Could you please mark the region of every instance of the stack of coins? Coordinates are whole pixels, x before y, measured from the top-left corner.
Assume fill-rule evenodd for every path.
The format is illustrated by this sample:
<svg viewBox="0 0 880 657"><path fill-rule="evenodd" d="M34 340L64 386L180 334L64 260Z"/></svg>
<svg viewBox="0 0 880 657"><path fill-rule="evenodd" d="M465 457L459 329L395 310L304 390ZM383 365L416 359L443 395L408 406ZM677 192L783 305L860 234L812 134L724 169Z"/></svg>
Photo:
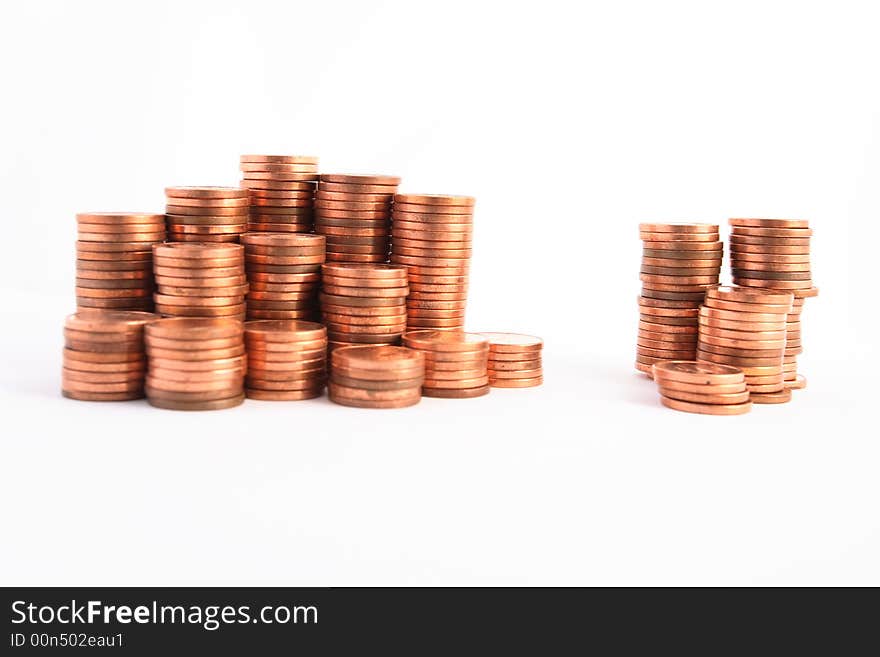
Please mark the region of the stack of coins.
<svg viewBox="0 0 880 657"><path fill-rule="evenodd" d="M400 182L400 178L382 175L359 175L321 174L315 201L315 231L327 237L327 261L362 263L385 263L388 258L391 206L392 199Z"/></svg>
<svg viewBox="0 0 880 657"><path fill-rule="evenodd" d="M152 246L163 242L166 236L164 215L145 213L100 213L81 213L77 215L78 232L76 270L76 296L78 308L98 308L128 310L153 310Z"/></svg>
<svg viewBox="0 0 880 657"><path fill-rule="evenodd" d="M786 347L786 319L792 305L791 292L779 292L743 287L719 287L706 291L705 305L699 309L699 339L696 361L737 367L743 372L753 403L783 403L791 400L791 391L784 387L783 359Z"/></svg>
<svg viewBox="0 0 880 657"><path fill-rule="evenodd" d="M227 408L241 404L244 399L243 382L246 366L242 322L227 318L171 318L151 322L145 329L146 352L149 359L146 383L146 393L149 403L157 407L176 410L211 410Z"/></svg>
<svg viewBox="0 0 880 657"><path fill-rule="evenodd" d="M406 329L407 272L406 267L378 264L325 263L322 269L322 291L320 298L323 322L327 326L331 349L358 344L396 344Z"/></svg>
<svg viewBox="0 0 880 657"><path fill-rule="evenodd" d="M247 307L247 319L294 319L315 320L318 316L317 296L320 288L320 269L325 257L325 241L323 236L311 234L269 233L247 233L242 236L249 287Z"/></svg>
<svg viewBox="0 0 880 657"><path fill-rule="evenodd" d="M186 242L237 242L240 234L246 230L249 204L247 189L228 187L209 187L166 187L166 208L169 236L169 241Z"/></svg>
<svg viewBox="0 0 880 657"><path fill-rule="evenodd" d="M417 330L408 332L403 335L403 345L423 353L425 357L425 379L422 390L423 395L432 397L461 398L479 397L488 393L490 389L488 371L489 340L481 335L447 330Z"/></svg>
<svg viewBox="0 0 880 657"><path fill-rule="evenodd" d="M411 292L408 301L408 326L410 330L422 328L459 330L463 329L467 297L468 277L472 240L474 198L466 196L399 194L394 197L392 219L392 247L391 262L408 266Z"/></svg>
<svg viewBox="0 0 880 657"><path fill-rule="evenodd" d="M488 369L489 382L492 387L509 388L521 388L537 386L543 384L542 355L543 341L540 337L510 333L483 332L479 334L489 340Z"/></svg>
<svg viewBox="0 0 880 657"><path fill-rule="evenodd" d="M243 178L240 185L249 190L250 208L249 232L311 232L314 226L314 196L317 178L318 158L312 156L280 155L242 155L239 160Z"/></svg>
<svg viewBox="0 0 880 657"><path fill-rule="evenodd" d="M643 241L643 255L640 275L642 290L638 300L640 316L637 346L636 369L651 376L653 363L665 360L694 360L696 355L699 307L708 288L718 285L724 244L719 240L719 229L717 225L694 223L672 223L668 224L642 223L640 227L640 236Z"/></svg>
<svg viewBox="0 0 880 657"><path fill-rule="evenodd" d="M144 397L144 381L146 366L144 346L144 325L159 318L150 312L83 310L66 318L64 330L65 346L63 351L62 394L71 399L91 401L116 401L137 399Z"/></svg>
<svg viewBox="0 0 880 657"><path fill-rule="evenodd" d="M248 398L271 401L310 399L321 396L326 382L326 368L327 340L325 327L316 323L293 320L262 320L245 322L244 335L248 356L248 372L245 381L245 393Z"/></svg>
<svg viewBox="0 0 880 657"><path fill-rule="evenodd" d="M711 363L688 361L664 361L653 364L653 378L657 382L662 404L676 410L694 413L717 415L739 415L751 411L752 404L743 371L735 367Z"/></svg>
<svg viewBox="0 0 880 657"><path fill-rule="evenodd" d="M338 404L363 408L399 408L411 406L419 402L425 374L425 359L423 353L396 346L352 346L338 349L332 352L329 394L331 400Z"/></svg>
<svg viewBox="0 0 880 657"><path fill-rule="evenodd" d="M237 319L245 319L245 298L248 288L244 264L244 250L240 244L169 243L155 246L153 251L155 277L157 286L155 297L156 311L166 316L201 317L227 317Z"/></svg>

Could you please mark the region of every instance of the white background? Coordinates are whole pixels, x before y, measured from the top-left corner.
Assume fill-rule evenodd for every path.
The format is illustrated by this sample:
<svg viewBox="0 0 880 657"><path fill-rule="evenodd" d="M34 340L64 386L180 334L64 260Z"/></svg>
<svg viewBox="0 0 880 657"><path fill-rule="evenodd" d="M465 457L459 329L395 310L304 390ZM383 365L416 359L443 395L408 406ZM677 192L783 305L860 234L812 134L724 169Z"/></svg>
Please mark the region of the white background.
<svg viewBox="0 0 880 657"><path fill-rule="evenodd" d="M658 584L880 584L880 446L877 441L877 225L880 215L880 40L871 3L749 2L180 2L5 2L0 26L3 225L0 504L0 583L29 585ZM532 390L495 390L486 398L460 401L426 399L416 408L390 412L350 410L326 402L256 403L225 412L190 414L159 411L142 402L100 405L67 401L59 395L62 322L73 307L75 212L93 210L161 210L165 185L236 184L239 153L319 154L322 171L401 174L405 191L472 194L478 197L468 328L528 332L545 337L546 386ZM689 220L724 223L729 216L808 217L814 228L814 274L822 294L806 303L802 368L810 383L789 405L762 407L739 419L694 416L661 408L653 384L633 371L639 256L638 221Z"/></svg>

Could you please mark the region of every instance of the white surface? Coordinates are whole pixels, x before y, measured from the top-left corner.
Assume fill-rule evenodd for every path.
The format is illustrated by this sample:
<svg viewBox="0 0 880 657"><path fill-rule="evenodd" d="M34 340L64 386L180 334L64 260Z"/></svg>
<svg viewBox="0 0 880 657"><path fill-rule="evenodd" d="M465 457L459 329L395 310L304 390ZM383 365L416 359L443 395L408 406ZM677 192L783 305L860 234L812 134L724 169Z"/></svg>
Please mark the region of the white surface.
<svg viewBox="0 0 880 657"><path fill-rule="evenodd" d="M5 83L0 118L5 245L2 267L2 438L0 444L0 584L184 585L471 584L880 584L879 445L876 438L877 307L875 274L880 171L880 89L875 82L880 50L871 3L739 2L724 3L179 3L22 3L6 9L0 28ZM74 213L87 210L161 209L165 184L234 184L240 152L317 153L323 170L401 174L406 190L478 196L469 328L533 332L546 338L546 386L463 401L426 399L416 408L392 412L357 411L323 401L282 404L249 402L236 410L192 415L160 411L139 403L96 405L63 400L59 394L62 320L72 310ZM734 215L807 217L814 225L814 273L822 295L806 302L804 371L811 384L790 405L758 408L742 418L705 418L662 409L652 384L632 371L640 247L635 224L642 220L724 221Z"/></svg>

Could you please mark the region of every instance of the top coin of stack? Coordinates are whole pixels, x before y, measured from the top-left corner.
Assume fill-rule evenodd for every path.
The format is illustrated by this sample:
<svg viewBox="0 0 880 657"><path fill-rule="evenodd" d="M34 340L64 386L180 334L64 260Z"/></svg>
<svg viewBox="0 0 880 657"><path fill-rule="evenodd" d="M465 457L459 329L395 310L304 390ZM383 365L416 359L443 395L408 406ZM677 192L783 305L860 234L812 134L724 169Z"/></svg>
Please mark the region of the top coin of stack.
<svg viewBox="0 0 880 657"><path fill-rule="evenodd" d="M330 400L342 405L366 408L400 408L414 405L420 401L425 372L425 359L422 353L402 347L401 346L349 346L333 350L331 357L331 377L329 385Z"/></svg>
<svg viewBox="0 0 880 657"><path fill-rule="evenodd" d="M689 361L664 361L656 363L652 366L654 380L657 382L663 405L676 410L688 412L715 415L739 415L750 411L752 406L743 371L738 368L726 365Z"/></svg>
<svg viewBox="0 0 880 657"><path fill-rule="evenodd" d="M165 188L166 198L166 210L170 241L185 242L237 242L241 233L247 229L248 207L249 202L246 189L230 187L207 187L169 187Z"/></svg>
<svg viewBox="0 0 880 657"><path fill-rule="evenodd" d="M249 232L311 232L314 225L314 195L318 173L318 158L313 156L283 155L241 155L240 168L243 176L241 186L249 189L250 207L250 221L248 227Z"/></svg>
<svg viewBox="0 0 880 657"><path fill-rule="evenodd" d="M543 340L533 336L510 333L484 333L479 334L489 339L489 353L488 368L489 382L492 387L511 388L521 388L537 386L543 384L542 356Z"/></svg>

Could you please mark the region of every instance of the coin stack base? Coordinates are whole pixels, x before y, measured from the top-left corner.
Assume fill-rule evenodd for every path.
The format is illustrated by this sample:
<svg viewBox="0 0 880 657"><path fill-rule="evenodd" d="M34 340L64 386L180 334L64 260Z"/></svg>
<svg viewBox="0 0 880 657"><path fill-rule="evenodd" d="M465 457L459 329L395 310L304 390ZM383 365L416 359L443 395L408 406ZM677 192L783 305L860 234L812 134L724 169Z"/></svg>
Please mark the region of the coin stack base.
<svg viewBox="0 0 880 657"><path fill-rule="evenodd" d="M288 232L306 233L311 232L314 226L314 197L318 172L318 158L311 156L283 155L241 155L240 168L242 175L241 186L249 191L250 210L248 232Z"/></svg>
<svg viewBox="0 0 880 657"><path fill-rule="evenodd" d="M522 388L538 386L543 383L542 354L543 342L541 338L521 334L484 332L479 334L489 340L488 371L490 386L500 388Z"/></svg>
<svg viewBox="0 0 880 657"><path fill-rule="evenodd" d="M743 372L736 367L692 361L665 361L656 363L652 366L653 378L657 384L663 405L676 410L693 413L713 415L738 415L746 413L751 410L752 404Z"/></svg>
<svg viewBox="0 0 880 657"><path fill-rule="evenodd" d="M237 242L241 233L246 231L249 203L247 190L233 187L170 187L166 188L166 210L170 242Z"/></svg>
<svg viewBox="0 0 880 657"><path fill-rule="evenodd" d="M407 348L423 352L425 359L425 379L422 390L423 396L447 398L470 398L483 396L490 391L488 368L489 340L482 335L450 330L418 330L408 332L403 335L403 343Z"/></svg>
<svg viewBox="0 0 880 657"><path fill-rule="evenodd" d="M333 351L331 357L331 376L329 386L330 400L338 404L363 408L401 408L415 405L421 400L425 371L425 359L423 353L401 347L387 346L353 346L340 348Z"/></svg>
<svg viewBox="0 0 880 657"><path fill-rule="evenodd" d="M248 370L245 382L245 392L248 398L269 401L291 401L321 397L326 383L326 368L327 340L325 327L317 323L293 320L259 320L245 323L245 340L248 356Z"/></svg>

